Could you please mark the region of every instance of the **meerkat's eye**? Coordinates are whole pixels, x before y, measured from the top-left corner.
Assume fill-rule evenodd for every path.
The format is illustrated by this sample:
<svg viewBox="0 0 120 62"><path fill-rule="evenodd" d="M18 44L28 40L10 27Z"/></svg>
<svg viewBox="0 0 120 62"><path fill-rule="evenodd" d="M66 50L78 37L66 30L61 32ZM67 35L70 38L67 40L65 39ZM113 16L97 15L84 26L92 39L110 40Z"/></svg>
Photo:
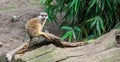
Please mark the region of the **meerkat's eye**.
<svg viewBox="0 0 120 62"><path fill-rule="evenodd" d="M45 17L47 16L46 14Z"/></svg>
<svg viewBox="0 0 120 62"><path fill-rule="evenodd" d="M45 15L40 15L43 17Z"/></svg>

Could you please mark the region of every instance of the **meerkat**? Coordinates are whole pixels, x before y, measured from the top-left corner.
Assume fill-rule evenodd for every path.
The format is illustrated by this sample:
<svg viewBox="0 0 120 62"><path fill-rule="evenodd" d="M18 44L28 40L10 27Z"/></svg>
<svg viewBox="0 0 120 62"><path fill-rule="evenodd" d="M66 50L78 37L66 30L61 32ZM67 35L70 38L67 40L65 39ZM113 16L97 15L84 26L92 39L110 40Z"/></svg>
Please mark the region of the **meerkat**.
<svg viewBox="0 0 120 62"><path fill-rule="evenodd" d="M45 35L43 31L42 33L42 30L45 24L48 17L48 14L44 12L41 12L38 17L30 19L27 23L25 27L25 28L27 32L30 36L30 38L35 37L42 35L46 36L48 39L49 39L46 34Z"/></svg>
<svg viewBox="0 0 120 62"><path fill-rule="evenodd" d="M40 15L36 16L38 17L32 18L28 21L27 22L25 26L25 29L28 34L30 38L30 42L32 38L35 37L43 36L47 38L49 41L50 39L46 33L42 32L42 31L47 19L48 19L48 14L44 12L42 12L38 14ZM30 45L29 42L28 43L23 49L19 50L20 51L16 53L21 53L23 51L27 50L27 49L29 46Z"/></svg>

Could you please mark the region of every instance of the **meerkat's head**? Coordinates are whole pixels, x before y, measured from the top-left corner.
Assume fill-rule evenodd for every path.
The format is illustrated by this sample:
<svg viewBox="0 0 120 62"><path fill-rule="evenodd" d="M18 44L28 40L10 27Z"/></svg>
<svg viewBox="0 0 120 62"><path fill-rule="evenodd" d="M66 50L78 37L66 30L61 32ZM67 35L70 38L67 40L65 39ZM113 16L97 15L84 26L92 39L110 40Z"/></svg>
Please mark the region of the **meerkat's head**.
<svg viewBox="0 0 120 62"><path fill-rule="evenodd" d="M40 13L38 17L38 18L42 20L46 20L48 18L48 14L44 12L40 12Z"/></svg>

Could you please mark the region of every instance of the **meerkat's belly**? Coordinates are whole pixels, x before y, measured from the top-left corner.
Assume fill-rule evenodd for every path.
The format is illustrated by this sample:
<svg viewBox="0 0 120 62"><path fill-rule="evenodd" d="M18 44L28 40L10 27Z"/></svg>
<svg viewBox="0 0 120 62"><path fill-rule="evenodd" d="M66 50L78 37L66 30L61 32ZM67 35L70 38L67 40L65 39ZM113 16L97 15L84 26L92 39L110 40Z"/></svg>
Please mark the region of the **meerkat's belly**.
<svg viewBox="0 0 120 62"><path fill-rule="evenodd" d="M38 36L39 36L39 35L42 30L41 25L39 24L36 24L32 25L28 25L27 24L26 29L29 35L33 37Z"/></svg>

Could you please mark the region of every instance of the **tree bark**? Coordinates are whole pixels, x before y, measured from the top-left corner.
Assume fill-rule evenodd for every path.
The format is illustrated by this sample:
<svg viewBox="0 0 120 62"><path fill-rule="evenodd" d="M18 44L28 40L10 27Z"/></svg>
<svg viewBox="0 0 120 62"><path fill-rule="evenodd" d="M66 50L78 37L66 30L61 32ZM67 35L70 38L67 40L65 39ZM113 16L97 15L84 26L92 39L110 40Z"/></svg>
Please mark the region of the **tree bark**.
<svg viewBox="0 0 120 62"><path fill-rule="evenodd" d="M39 44L39 46L51 44L51 43L57 46L62 48L67 47L76 47L82 45L80 44L84 44L80 42L74 43L70 43L63 41L62 43L62 40L58 37L50 33L47 33L43 32L42 31L41 36L37 37L41 39L40 40L36 40L39 41L40 41L37 45ZM33 49L34 45L33 47L29 47L32 45L30 44L34 44L36 42L34 39L35 37L32 38L32 40L29 36L28 34L28 37L25 37L29 39L25 40L27 41L22 44L17 48L11 51L6 54L6 59L7 57L8 62L11 62L14 57L12 57L16 54L23 54L27 51L32 49L31 48ZM44 38L42 38L43 35ZM32 41L33 43L31 43ZM46 38L46 39L45 40L45 38Z"/></svg>
<svg viewBox="0 0 120 62"><path fill-rule="evenodd" d="M120 44L119 46L120 38L120 30L113 30L109 32L110 33L105 34L97 39L95 40L94 41L94 42L90 44L85 46L81 46L72 48L61 48L57 47L52 44L48 44L48 45L35 48L34 47L30 50L26 52L21 56L19 54L15 54L14 57L14 58L13 62L15 61L16 62L20 61L23 62L119 62L120 60L120 46L119 48ZM38 41L38 40L34 40L37 41ZM42 39L38 39L40 40ZM39 41L38 43L40 43Z"/></svg>

